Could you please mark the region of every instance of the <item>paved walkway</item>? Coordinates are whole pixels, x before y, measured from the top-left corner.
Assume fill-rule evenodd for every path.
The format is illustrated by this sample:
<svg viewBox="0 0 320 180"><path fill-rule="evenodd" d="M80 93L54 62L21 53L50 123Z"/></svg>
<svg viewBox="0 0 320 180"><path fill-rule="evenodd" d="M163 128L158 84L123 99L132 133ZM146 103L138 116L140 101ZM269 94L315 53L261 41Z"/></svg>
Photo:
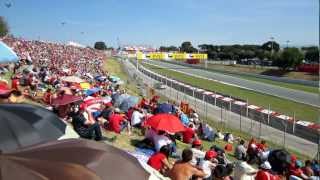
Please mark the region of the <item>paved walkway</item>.
<svg viewBox="0 0 320 180"><path fill-rule="evenodd" d="M261 128L259 122L257 122L242 116L241 119L241 126L243 131L257 137L261 136L263 138L267 140L275 143L281 145L285 143L285 147L296 151L302 154L309 156L314 157L317 152L317 144L308 141L290 134L285 134L281 131L268 126L261 123ZM206 114L216 121L221 122L221 110L220 108L204 102L182 93L177 91L172 88L168 87L163 90L158 90L158 93L170 99L179 101L183 100L187 102L196 109L201 116L206 117ZM240 129L240 117L239 115L229 111L222 111L222 121L229 127L235 129ZM142 79L143 83L149 85L147 86L152 87L156 81L141 73L142 72L137 72L136 67L127 60L124 64L131 76L138 75L138 77ZM261 135L259 132L260 128L261 130ZM285 141L283 140L285 135Z"/></svg>

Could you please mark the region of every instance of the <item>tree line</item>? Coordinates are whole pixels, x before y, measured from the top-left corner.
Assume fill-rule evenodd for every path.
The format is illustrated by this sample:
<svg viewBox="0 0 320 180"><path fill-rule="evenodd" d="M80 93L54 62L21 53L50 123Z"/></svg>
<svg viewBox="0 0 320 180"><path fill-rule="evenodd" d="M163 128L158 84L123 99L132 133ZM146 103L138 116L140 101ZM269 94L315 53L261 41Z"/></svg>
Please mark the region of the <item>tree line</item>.
<svg viewBox="0 0 320 180"><path fill-rule="evenodd" d="M164 52L173 51L178 51L182 52L193 53L200 52L208 54L208 59L215 60L235 60L237 61L254 59L262 61L269 60L267 61L272 61L272 64L286 70L290 68L294 68L301 64L304 60L307 62L315 63L319 61L319 48L315 46L305 47L300 48L292 47L286 47L281 49L279 44L275 41L270 41L266 42L261 45L252 45L248 44L242 45L234 44L236 45L224 45L202 44L198 45L198 48L193 47L190 41L184 41L180 47L170 46L169 47L163 46L159 47L159 51L166 51Z"/></svg>

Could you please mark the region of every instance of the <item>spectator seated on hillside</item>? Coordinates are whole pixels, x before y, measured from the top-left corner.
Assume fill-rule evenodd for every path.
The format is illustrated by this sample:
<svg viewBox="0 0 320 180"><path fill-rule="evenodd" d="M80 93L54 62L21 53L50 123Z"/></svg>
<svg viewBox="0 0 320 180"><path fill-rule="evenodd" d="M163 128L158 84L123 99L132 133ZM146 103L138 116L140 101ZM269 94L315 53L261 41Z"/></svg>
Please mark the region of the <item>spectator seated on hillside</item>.
<svg viewBox="0 0 320 180"><path fill-rule="evenodd" d="M192 178L193 177L198 178L202 178L206 176L206 174L201 170L200 170L191 164L189 163L195 158L193 158L193 154L192 150L188 149L184 149L182 153L182 160L175 163L172 169L171 169L169 173L169 177L174 180L188 180Z"/></svg>
<svg viewBox="0 0 320 180"><path fill-rule="evenodd" d="M244 161L246 161L247 157L247 150L245 146L245 141L241 139L238 145L236 146L234 154L236 158L236 159Z"/></svg>
<svg viewBox="0 0 320 180"><path fill-rule="evenodd" d="M309 177L305 174L304 173L302 169L303 164L302 163L301 161L297 160L296 159L294 166L291 166L290 169L290 179L294 180L292 179L298 180L303 179L301 180L309 179Z"/></svg>
<svg viewBox="0 0 320 180"><path fill-rule="evenodd" d="M221 164L226 165L231 163L227 158L225 153L224 149L223 149L216 145L212 145L214 146L210 147L210 149L215 151L216 153L217 151L218 156L215 158L218 160L219 164Z"/></svg>
<svg viewBox="0 0 320 180"><path fill-rule="evenodd" d="M172 167L170 163L169 162L168 158L170 154L170 147L166 145L167 146L162 146L159 152L154 153L148 160L147 164L149 165L156 170L161 172L163 174L167 174L167 171L171 169Z"/></svg>
<svg viewBox="0 0 320 180"><path fill-rule="evenodd" d="M193 153L193 158L191 162L192 165L197 166L200 162L200 161L204 159L205 155L205 153L206 152L202 151L202 141L198 139L195 139L192 144L192 146L191 150Z"/></svg>
<svg viewBox="0 0 320 180"><path fill-rule="evenodd" d="M184 125L185 126L187 127L188 126L190 121L189 120L188 116L180 110L179 111L178 109L177 114L181 121Z"/></svg>
<svg viewBox="0 0 320 180"><path fill-rule="evenodd" d="M229 143L233 143L234 142L234 138L232 133L227 133L229 132L225 133L224 137L224 141L228 142Z"/></svg>
<svg viewBox="0 0 320 180"><path fill-rule="evenodd" d="M142 109L137 107L136 108L135 107L131 116L131 126L137 128L141 128L142 123L145 116L145 115Z"/></svg>
<svg viewBox="0 0 320 180"><path fill-rule="evenodd" d="M162 146L164 146L168 145L170 148L170 153L171 155L172 151L175 151L174 146L174 144L172 140L170 139L165 131L160 131L156 134L153 134L152 140L153 140L154 147L157 152L159 152Z"/></svg>
<svg viewBox="0 0 320 180"><path fill-rule="evenodd" d="M257 170L255 169L250 165L247 162L243 161L239 161L235 163L234 176L234 180L255 180L255 175L256 177Z"/></svg>
<svg viewBox="0 0 320 180"><path fill-rule="evenodd" d="M204 160L200 161L199 168L207 175L204 178L204 180L210 180L214 177L212 177L212 172L217 165L218 165L218 161L215 158L217 157L217 153L215 151L211 150L210 150L206 152Z"/></svg>
<svg viewBox="0 0 320 180"><path fill-rule="evenodd" d="M93 137L96 141L103 140L102 135L100 127L98 123L94 121L94 120L90 112L85 112L85 107L84 106L80 106L80 108L76 106L74 106L71 108L71 112L69 113L69 117L72 118L72 124L74 128L74 130L78 133L80 137L88 139L92 139ZM85 117L84 112L88 117L88 119Z"/></svg>
<svg viewBox="0 0 320 180"><path fill-rule="evenodd" d="M204 140L211 141L215 141L216 135L216 130L207 124L205 123L200 123L199 126L198 130L200 138Z"/></svg>
<svg viewBox="0 0 320 180"><path fill-rule="evenodd" d="M107 130L112 131L119 134L126 128L129 135L131 133L130 129L130 125L127 120L126 118L121 112L119 108L115 108L113 113L110 115L109 120L107 124L105 124L107 128Z"/></svg>
<svg viewBox="0 0 320 180"><path fill-rule="evenodd" d="M197 136L194 130L194 126L191 122L188 127L188 129L187 127L183 133L182 131L182 134L183 138L182 138L184 143L189 144L190 144L195 140L193 139L197 139Z"/></svg>

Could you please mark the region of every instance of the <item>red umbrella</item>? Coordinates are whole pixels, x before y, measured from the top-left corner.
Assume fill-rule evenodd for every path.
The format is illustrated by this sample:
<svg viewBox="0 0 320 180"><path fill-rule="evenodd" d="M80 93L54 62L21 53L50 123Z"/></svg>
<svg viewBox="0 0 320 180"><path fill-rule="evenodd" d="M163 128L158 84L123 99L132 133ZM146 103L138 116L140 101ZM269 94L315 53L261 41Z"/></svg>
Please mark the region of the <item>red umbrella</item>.
<svg viewBox="0 0 320 180"><path fill-rule="evenodd" d="M170 114L166 114L162 113L163 114L159 114L152 116L146 120L145 125L146 126L150 126L157 130L161 130L171 133L181 132L185 130L185 128L184 126L178 117L175 116Z"/></svg>
<svg viewBox="0 0 320 180"><path fill-rule="evenodd" d="M9 87L7 83L0 81L0 95L6 95L10 93L12 91Z"/></svg>
<svg viewBox="0 0 320 180"><path fill-rule="evenodd" d="M77 102L82 101L82 98L79 96L75 96L67 94L65 94L63 95L58 97L52 100L52 104L50 105L55 106L66 105L68 104Z"/></svg>

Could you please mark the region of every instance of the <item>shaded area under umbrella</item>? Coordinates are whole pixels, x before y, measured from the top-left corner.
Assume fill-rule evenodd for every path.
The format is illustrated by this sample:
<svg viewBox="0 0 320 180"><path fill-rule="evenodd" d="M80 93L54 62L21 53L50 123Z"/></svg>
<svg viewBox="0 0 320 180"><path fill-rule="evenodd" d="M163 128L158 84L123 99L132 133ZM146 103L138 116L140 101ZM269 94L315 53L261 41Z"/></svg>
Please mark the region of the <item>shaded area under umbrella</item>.
<svg viewBox="0 0 320 180"><path fill-rule="evenodd" d="M56 97L58 98L53 99L51 105L54 106L60 106L69 104L78 102L82 101L82 97L78 96L68 95L70 94L65 94L61 96Z"/></svg>
<svg viewBox="0 0 320 180"><path fill-rule="evenodd" d="M150 174L145 171L137 159L125 152L110 145L109 145L88 140L74 139L67 139L69 140L54 141L36 145L19 150L18 151L6 154L1 154L0 158L4 161L0 161L1 172L2 179L20 179L16 177L23 177L20 175L24 175L23 179L34 179L38 180L51 179L66 179L81 180L79 179L94 180L98 179L105 180L113 180L134 179L145 180L149 178ZM12 169L16 169L13 172Z"/></svg>
<svg viewBox="0 0 320 180"><path fill-rule="evenodd" d="M147 126L153 127L154 129L159 130L165 131L169 133L173 133L185 131L185 127L184 126L178 117L174 116L174 115L162 113L163 114L157 114L153 116L152 116L146 120L144 125Z"/></svg>
<svg viewBox="0 0 320 180"><path fill-rule="evenodd" d="M6 152L14 150L23 147L28 146L42 142L59 139L65 132L66 126L55 114L48 110L39 106L37 106L26 104L0 104L0 121L1 125L0 128L0 150Z"/></svg>

